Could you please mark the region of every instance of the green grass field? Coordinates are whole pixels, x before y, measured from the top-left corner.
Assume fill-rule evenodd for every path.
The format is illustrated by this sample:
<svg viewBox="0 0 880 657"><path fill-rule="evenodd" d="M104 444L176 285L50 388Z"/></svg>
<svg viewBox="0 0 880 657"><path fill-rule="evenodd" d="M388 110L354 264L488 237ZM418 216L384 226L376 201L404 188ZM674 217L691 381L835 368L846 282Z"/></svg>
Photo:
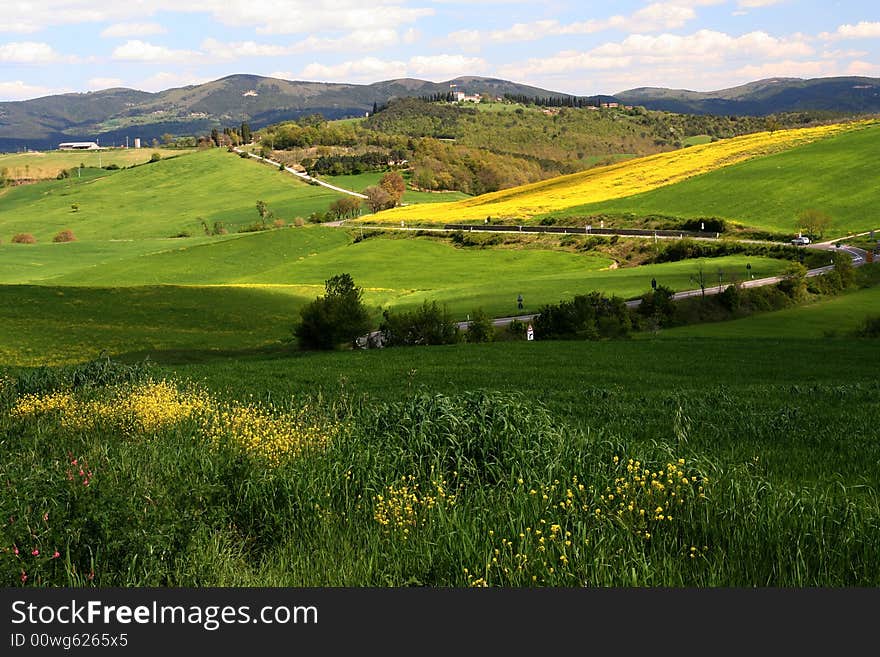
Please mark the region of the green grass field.
<svg viewBox="0 0 880 657"><path fill-rule="evenodd" d="M610 262L603 258L565 252L524 249L460 249L436 240L374 237L355 243L344 230L314 226L222 237L133 241L3 246L5 256L0 272L8 314L0 323L1 363L34 365L81 361L101 353L151 352L154 358L177 357L182 350L207 348L215 351L266 348L289 336L300 306L323 293L324 280L338 273L348 272L365 291L364 299L378 324L381 307L412 308L427 300L445 304L459 321L480 307L492 316L517 315L516 296L523 294L526 312L536 312L541 306L596 290L632 299L648 290L652 278L675 289L690 289L699 263L686 261L615 270L607 269ZM770 259L731 256L707 261L713 272L720 266L728 279L745 270L746 261L759 276L780 272L786 263ZM199 315L199 299L206 310Z"/></svg>
<svg viewBox="0 0 880 657"><path fill-rule="evenodd" d="M672 185L641 194L605 202L573 207L551 214L563 216L631 213L638 216L657 214L686 218L719 217L754 228L783 234L794 233L797 213L812 207L830 215L834 219L827 238L880 228L880 220L865 210L880 204L880 190L869 182L875 177L877 141L880 137L880 126L875 125L822 140L784 152L743 162Z"/></svg>
<svg viewBox="0 0 880 657"><path fill-rule="evenodd" d="M7 177L14 179L54 179L63 170L69 170L83 166L87 168L100 168L114 164L120 167L125 167L148 162L154 153L158 153L164 158L180 156L192 151L178 149L150 148L132 149L110 149L102 151L52 151L9 154L0 154L0 170L7 169Z"/></svg>
<svg viewBox="0 0 880 657"><path fill-rule="evenodd" d="M289 222L317 211L323 212L340 195L323 187L308 185L288 175L237 157L221 149L213 149L139 167L112 172L96 179L82 180L74 178L18 187L6 191L0 198L0 234L4 242L15 233L32 233L39 242L48 241L60 230L72 229L79 240L137 239L173 236L181 232L203 234L201 219L211 226L217 221L224 222L231 233L260 219L254 205L257 199L265 201L276 216ZM70 206L75 203L80 207L75 213Z"/></svg>

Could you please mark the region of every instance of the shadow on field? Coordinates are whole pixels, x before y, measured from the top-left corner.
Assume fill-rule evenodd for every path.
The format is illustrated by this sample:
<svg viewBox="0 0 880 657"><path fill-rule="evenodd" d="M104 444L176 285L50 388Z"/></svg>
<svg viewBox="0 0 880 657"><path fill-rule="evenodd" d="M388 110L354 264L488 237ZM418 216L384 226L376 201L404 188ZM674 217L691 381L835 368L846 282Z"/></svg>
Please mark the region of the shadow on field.
<svg viewBox="0 0 880 657"><path fill-rule="evenodd" d="M148 349L128 352L112 355L112 358L125 362L135 362L147 359L157 364L166 365L196 364L244 358L271 359L278 359L295 357L304 354L294 347L285 345L264 345L266 346L237 349L198 349L190 348L155 350Z"/></svg>

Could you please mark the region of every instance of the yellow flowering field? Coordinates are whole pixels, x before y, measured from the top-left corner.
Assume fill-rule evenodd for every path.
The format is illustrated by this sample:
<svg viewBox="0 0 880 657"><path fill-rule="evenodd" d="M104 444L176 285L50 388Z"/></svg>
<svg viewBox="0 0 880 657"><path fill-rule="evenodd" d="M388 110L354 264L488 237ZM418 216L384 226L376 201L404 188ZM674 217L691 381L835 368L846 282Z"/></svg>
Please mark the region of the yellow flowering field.
<svg viewBox="0 0 880 657"><path fill-rule="evenodd" d="M417 205L392 209L364 218L369 222L397 223L403 221L426 223L452 223L467 220L510 218L519 219L584 204L631 196L674 183L749 159L786 150L864 126L868 121L805 128L756 133L618 163L451 203Z"/></svg>
<svg viewBox="0 0 880 657"><path fill-rule="evenodd" d="M11 417L18 419L50 417L64 430L76 432L117 431L130 438L150 437L188 422L215 445L230 440L249 454L274 466L308 451L325 449L339 430L338 424L329 420L319 421L310 416L308 405L292 411L254 404L229 403L218 400L202 390L181 390L172 381L148 381L131 387L121 387L104 396L93 399L84 399L68 392L54 392L22 395L15 400L10 411Z"/></svg>

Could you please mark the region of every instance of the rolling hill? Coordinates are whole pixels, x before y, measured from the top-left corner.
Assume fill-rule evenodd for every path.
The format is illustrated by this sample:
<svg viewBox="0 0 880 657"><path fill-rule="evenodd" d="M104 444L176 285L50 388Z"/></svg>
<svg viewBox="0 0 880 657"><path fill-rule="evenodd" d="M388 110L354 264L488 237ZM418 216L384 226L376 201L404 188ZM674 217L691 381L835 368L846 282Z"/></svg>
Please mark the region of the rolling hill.
<svg viewBox="0 0 880 657"><path fill-rule="evenodd" d="M838 77L809 79L789 78L773 78L753 82L733 88L707 92L647 87L622 91L615 96L625 103L643 106L648 109L691 114L742 115L761 116L784 112L811 110L824 110L834 112L861 113L880 112L880 79L863 77Z"/></svg>
<svg viewBox="0 0 880 657"><path fill-rule="evenodd" d="M31 100L0 103L0 151L16 151L24 148L41 149L53 148L61 141L99 139L102 144L124 144L127 137L149 140L167 133L174 135L204 134L214 127L234 125L247 120L253 129L318 112L329 119L363 115L373 109L374 103L382 104L395 97L419 96L448 92L452 83L460 91L471 94L484 93L499 96L506 94L549 97L559 97L568 95L498 79L469 76L438 83L415 79L396 79L366 85L282 80L254 75L232 75L211 82L152 93L122 88L50 96Z"/></svg>
<svg viewBox="0 0 880 657"><path fill-rule="evenodd" d="M552 213L570 213L586 204L621 199L672 185L747 160L790 149L875 123L860 122L753 134L645 157L496 192L449 204L436 204L430 207L404 207L386 211L371 217L368 221L444 223L452 223L464 220L481 220L487 217L524 221ZM717 193L720 199L731 199L729 192L722 189ZM700 207L699 200L690 199L693 211ZM876 127L863 130L870 136L876 132ZM777 185L778 172L770 179ZM741 190L741 194L751 195L748 190Z"/></svg>

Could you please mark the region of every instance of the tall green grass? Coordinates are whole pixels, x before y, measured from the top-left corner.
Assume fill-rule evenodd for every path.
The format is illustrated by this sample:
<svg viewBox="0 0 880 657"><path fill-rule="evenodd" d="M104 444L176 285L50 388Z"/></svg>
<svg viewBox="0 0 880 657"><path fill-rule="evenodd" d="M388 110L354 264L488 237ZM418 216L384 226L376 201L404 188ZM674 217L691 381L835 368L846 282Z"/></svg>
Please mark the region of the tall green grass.
<svg viewBox="0 0 880 657"><path fill-rule="evenodd" d="M109 423L97 434L64 422L65 410L27 413L6 385L0 417L0 473L17 482L15 495L0 496L3 518L0 573L6 585L192 586L239 585L332 586L877 586L880 551L880 512L876 490L848 482L787 485L768 478L761 457L732 461L693 442L695 419L673 405L665 430L644 441L603 426L578 426L524 394L475 391L454 394L414 393L380 404L342 395L332 401L309 394L275 400L269 413L297 412L310 404L342 427L327 447L286 458L275 466L253 456L236 439L218 443L208 437L197 415L148 429ZM730 438L749 429L716 422L716 432ZM95 389L86 394L101 401L113 392Z"/></svg>

